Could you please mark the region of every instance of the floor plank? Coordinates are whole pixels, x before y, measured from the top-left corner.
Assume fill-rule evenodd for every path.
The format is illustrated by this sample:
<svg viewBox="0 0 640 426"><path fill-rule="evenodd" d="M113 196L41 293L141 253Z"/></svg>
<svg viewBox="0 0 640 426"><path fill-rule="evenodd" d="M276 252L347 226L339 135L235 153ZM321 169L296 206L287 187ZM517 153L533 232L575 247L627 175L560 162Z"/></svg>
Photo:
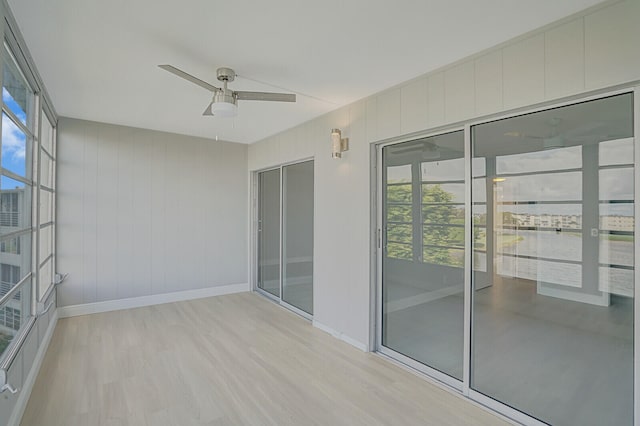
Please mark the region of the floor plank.
<svg viewBox="0 0 640 426"><path fill-rule="evenodd" d="M373 354L364 353L315 328L307 321L256 294L242 293L211 298L63 319L59 321L21 423L25 426L120 425L405 425L416 424L459 425L497 425L505 423L497 417Z"/></svg>

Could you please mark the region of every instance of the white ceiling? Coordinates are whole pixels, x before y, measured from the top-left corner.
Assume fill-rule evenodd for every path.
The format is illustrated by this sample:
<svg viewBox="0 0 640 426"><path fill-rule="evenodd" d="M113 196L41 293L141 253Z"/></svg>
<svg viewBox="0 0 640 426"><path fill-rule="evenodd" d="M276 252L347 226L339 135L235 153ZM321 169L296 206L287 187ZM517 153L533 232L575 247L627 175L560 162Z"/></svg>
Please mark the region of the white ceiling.
<svg viewBox="0 0 640 426"><path fill-rule="evenodd" d="M596 0L396 0L327 0L319 1L281 0L262 1L162 0L9 0L9 3L58 113L64 116L245 143L251 143L354 101L442 66L600 2ZM211 93L156 67L166 62L216 85L215 69L222 66L234 68L239 75L311 95L322 100L299 96L296 104L240 101L238 118L230 119L201 116L210 99ZM273 87L239 78L230 87L237 90L283 91Z"/></svg>

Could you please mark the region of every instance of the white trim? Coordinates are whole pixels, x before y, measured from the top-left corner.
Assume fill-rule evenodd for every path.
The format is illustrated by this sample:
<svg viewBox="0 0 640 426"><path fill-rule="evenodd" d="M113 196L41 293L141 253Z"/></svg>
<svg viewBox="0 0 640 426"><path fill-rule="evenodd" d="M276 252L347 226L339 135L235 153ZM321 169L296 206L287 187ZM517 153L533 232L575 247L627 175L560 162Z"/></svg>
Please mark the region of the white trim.
<svg viewBox="0 0 640 426"><path fill-rule="evenodd" d="M350 337L341 332L339 332L326 325L321 323L316 320L313 320L312 323L313 326L331 335L336 338L345 342L357 348L364 352L369 352L368 345Z"/></svg>
<svg viewBox="0 0 640 426"><path fill-rule="evenodd" d="M464 230L464 242L463 301L464 305L463 316L463 362L462 391L465 396L469 395L471 379L472 317L471 311L472 309L474 262L472 235L473 220L472 213L473 203L472 185L473 187L472 164L472 148L471 127L465 124L464 135L464 167L465 171L464 176L465 183Z"/></svg>
<svg viewBox="0 0 640 426"><path fill-rule="evenodd" d="M203 298L249 291L249 283L240 283L213 287L152 295L99 302L59 307L58 314L60 318L64 318L105 312L121 310L141 307Z"/></svg>
<svg viewBox="0 0 640 426"><path fill-rule="evenodd" d="M32 391L51 340L59 317L59 313L56 309L52 315L48 328L39 347L28 375L24 381L21 391L17 399L12 413L8 421L7 426L19 426L21 421ZM37 333L35 326L31 333Z"/></svg>
<svg viewBox="0 0 640 426"><path fill-rule="evenodd" d="M633 92L634 98L634 102L633 106L634 110L634 175L634 226L634 322L634 390L633 394L634 404L634 424L640 424L640 327L638 319L640 315L640 289L638 271L640 264L640 225L639 214L637 204L640 200L640 145L638 142L640 139L640 86L636 86Z"/></svg>

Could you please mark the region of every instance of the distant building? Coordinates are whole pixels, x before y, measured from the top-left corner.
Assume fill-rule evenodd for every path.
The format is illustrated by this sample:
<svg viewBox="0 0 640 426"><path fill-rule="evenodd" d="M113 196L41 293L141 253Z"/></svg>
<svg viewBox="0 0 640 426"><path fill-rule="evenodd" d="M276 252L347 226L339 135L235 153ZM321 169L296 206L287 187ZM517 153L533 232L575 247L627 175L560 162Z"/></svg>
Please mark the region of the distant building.
<svg viewBox="0 0 640 426"><path fill-rule="evenodd" d="M0 241L0 297L8 293L21 279L24 271L30 270L29 260L31 256L21 256L22 250L30 250L29 246L24 248L24 242L30 240L32 234L28 233L24 235ZM31 201L25 198L25 188L20 188L0 191L0 235L6 235L29 227L31 221L29 216L31 211L25 203ZM13 335L19 328L22 320L21 312L22 310L21 295L19 292L0 312L0 333Z"/></svg>
<svg viewBox="0 0 640 426"><path fill-rule="evenodd" d="M600 221L600 228L605 230L618 231L633 231L635 225L633 216L619 216L601 216Z"/></svg>
<svg viewBox="0 0 640 426"><path fill-rule="evenodd" d="M539 215L526 213L515 213L511 216L517 221L517 226L526 227L558 228L569 229L582 229L582 215L555 215L543 214ZM611 215L606 216L600 216L600 229L611 231L621 231L634 232L634 216Z"/></svg>

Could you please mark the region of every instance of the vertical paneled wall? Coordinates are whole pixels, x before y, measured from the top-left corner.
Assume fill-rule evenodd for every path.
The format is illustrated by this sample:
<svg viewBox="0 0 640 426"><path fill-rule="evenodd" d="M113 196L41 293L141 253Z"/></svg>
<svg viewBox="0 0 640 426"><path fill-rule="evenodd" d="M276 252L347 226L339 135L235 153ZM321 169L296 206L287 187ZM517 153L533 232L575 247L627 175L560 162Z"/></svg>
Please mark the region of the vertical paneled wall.
<svg viewBox="0 0 640 426"><path fill-rule="evenodd" d="M316 190L314 320L362 346L369 345L371 287L370 258L370 153L368 145L372 142L569 96L640 80L640 50L637 45L640 35L640 0L625 0L582 13L456 63L350 105L249 146L249 171L312 156L315 157ZM350 140L351 148L340 161L330 159L329 130L338 126Z"/></svg>
<svg viewBox="0 0 640 426"><path fill-rule="evenodd" d="M59 123L58 144L59 175L58 180L58 271L70 274L66 282L58 288L59 306L65 306L145 296L247 282L247 146L192 137L72 119L62 118Z"/></svg>

